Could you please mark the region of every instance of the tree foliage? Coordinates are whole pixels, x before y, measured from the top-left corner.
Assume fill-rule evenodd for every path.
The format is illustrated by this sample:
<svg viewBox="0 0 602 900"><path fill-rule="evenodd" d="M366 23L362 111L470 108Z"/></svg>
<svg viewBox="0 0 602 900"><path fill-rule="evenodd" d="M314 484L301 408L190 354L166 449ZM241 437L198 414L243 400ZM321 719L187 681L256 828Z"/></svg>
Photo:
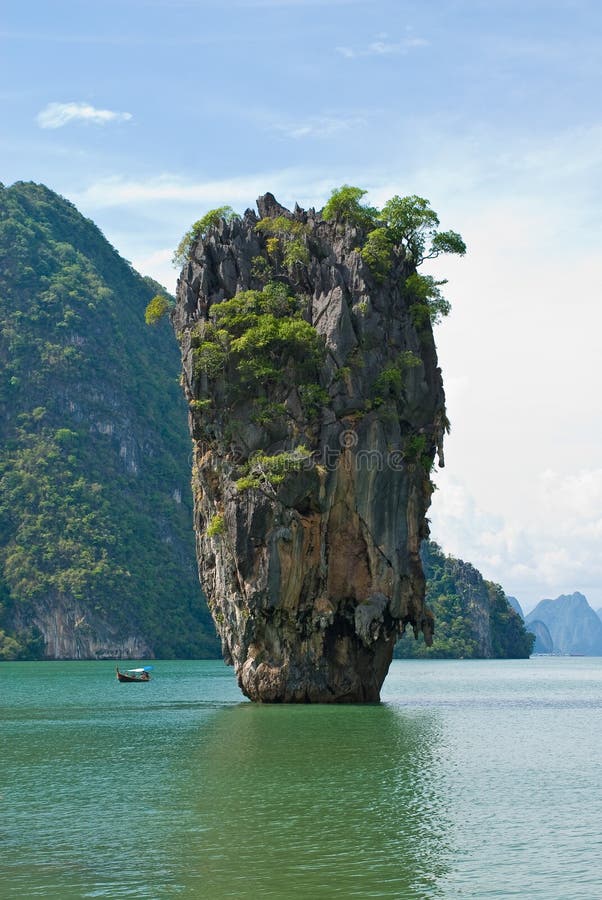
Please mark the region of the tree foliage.
<svg viewBox="0 0 602 900"><path fill-rule="evenodd" d="M332 190L331 195L322 211L323 218L328 221L346 222L365 230L374 225L378 217L378 210L361 202L367 191L360 188L348 185Z"/></svg>
<svg viewBox="0 0 602 900"><path fill-rule="evenodd" d="M265 386L281 380L287 365L294 368L298 386L303 385L308 378L312 381L318 377L318 367L324 352L323 345L315 329L303 318L302 301L291 293L285 284L271 281L261 290L250 290L241 292L231 299L212 306L210 321L202 324L193 339L196 370L213 379L227 372L229 393L233 402L238 396L241 388L247 396L259 398Z"/></svg>
<svg viewBox="0 0 602 900"><path fill-rule="evenodd" d="M164 295L156 294L149 302L145 310L145 321L147 325L155 325L165 317L169 311L171 307L169 300Z"/></svg>
<svg viewBox="0 0 602 900"><path fill-rule="evenodd" d="M406 279L406 288L413 302L410 308L414 321L418 326L428 318L432 324L437 324L450 313L451 307L449 303L440 291L440 287L448 282L444 280L437 280L431 276L414 273Z"/></svg>
<svg viewBox="0 0 602 900"><path fill-rule="evenodd" d="M220 221L229 222L240 217L230 206L226 205L210 210L193 224L183 236L172 258L173 265L179 268L188 260L194 246L200 239L204 238L210 229L217 227Z"/></svg>
<svg viewBox="0 0 602 900"><path fill-rule="evenodd" d="M414 195L403 197L395 196L387 201L381 210L361 203L367 192L361 188L344 185L334 191L322 211L323 218L330 221L347 222L367 232L358 251L370 269L376 281L382 283L390 275L396 250L402 250L404 259L415 269L406 280L406 287L414 297L412 316L417 327L422 328L429 320L434 325L449 313L450 305L439 289L447 280L436 281L432 276L418 275L415 270L426 260L437 258L440 254L453 254L463 256L466 252L466 246L460 234L454 231L439 231L440 220L426 199Z"/></svg>
<svg viewBox="0 0 602 900"><path fill-rule="evenodd" d="M425 542L421 550L426 579L426 605L432 610L435 620L435 633L432 646L427 648L421 635L416 642L412 634L405 634L396 647L395 656L399 658L479 658L483 656L483 647L488 641L494 658L527 658L532 651L533 637L525 628L522 619L512 608L500 586L487 581L471 565L444 555L435 542ZM481 633L482 623L489 621L487 634Z"/></svg>
<svg viewBox="0 0 602 900"><path fill-rule="evenodd" d="M294 274L295 267L309 265L310 256L307 244L308 227L302 223L284 216L262 218L256 225L256 231L267 236L266 247L269 260L259 257L254 260L255 269L254 274L262 280L270 277L277 269L280 263L289 274Z"/></svg>
<svg viewBox="0 0 602 900"><path fill-rule="evenodd" d="M438 217L426 199L413 195L402 198L396 195L385 203L380 216L385 222L392 240L397 245L402 245L411 261L417 266L427 259L435 258L443 253L465 255L466 246L460 235L453 231L441 232L437 230L440 223Z"/></svg>
<svg viewBox="0 0 602 900"><path fill-rule="evenodd" d="M0 417L0 633L0 658L38 657L42 652L39 634L29 626L16 633L14 621L32 621L37 608L77 604L90 616L110 623L124 634L142 633L160 656L215 654L218 649L198 585L192 536L185 404L176 382L180 356L168 329L144 327L144 309L160 286L136 274L108 243L98 229L67 202L42 186L21 183L0 190L0 405L5 414Z"/></svg>
<svg viewBox="0 0 602 900"><path fill-rule="evenodd" d="M371 270L375 278L379 282L383 282L386 278L390 271L392 266L394 245L388 229L384 227L380 227L370 231L364 244L360 250L360 254Z"/></svg>

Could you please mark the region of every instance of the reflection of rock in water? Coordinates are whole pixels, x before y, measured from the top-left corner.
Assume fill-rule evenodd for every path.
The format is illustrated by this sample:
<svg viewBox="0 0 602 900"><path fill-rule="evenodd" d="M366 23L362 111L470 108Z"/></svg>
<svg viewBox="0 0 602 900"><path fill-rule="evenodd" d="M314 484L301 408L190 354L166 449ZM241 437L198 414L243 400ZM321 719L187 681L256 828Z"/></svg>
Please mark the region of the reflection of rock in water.
<svg viewBox="0 0 602 900"><path fill-rule="evenodd" d="M185 799L187 827L181 837L182 851L202 873L205 897L363 897L418 898L439 896L436 885L444 873L445 831L441 791L433 759L437 739L436 722L428 716L403 717L387 707L254 706L245 705L219 713L190 757L186 785L198 784L196 795Z"/></svg>

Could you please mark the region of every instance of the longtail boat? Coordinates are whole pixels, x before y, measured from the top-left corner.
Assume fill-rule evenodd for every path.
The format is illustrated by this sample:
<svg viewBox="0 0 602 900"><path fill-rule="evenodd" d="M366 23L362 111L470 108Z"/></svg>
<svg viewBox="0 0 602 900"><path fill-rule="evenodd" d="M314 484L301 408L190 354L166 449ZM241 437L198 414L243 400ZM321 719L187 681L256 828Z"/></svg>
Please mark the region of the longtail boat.
<svg viewBox="0 0 602 900"><path fill-rule="evenodd" d="M116 669L117 680L120 682L147 682L151 679L150 671L154 667L150 666L137 668L126 670L125 672L121 672L117 666Z"/></svg>

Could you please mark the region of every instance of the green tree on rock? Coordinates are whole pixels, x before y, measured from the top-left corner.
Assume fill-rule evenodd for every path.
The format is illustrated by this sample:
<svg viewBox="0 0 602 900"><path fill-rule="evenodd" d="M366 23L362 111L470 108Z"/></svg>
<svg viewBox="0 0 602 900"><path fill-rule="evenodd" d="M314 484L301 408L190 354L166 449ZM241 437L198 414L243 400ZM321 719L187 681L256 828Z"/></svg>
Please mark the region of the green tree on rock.
<svg viewBox="0 0 602 900"><path fill-rule="evenodd" d="M215 228L221 220L228 222L241 217L228 205L224 205L208 211L205 215L195 222L183 236L173 256L172 262L174 266L181 267L190 257L194 244L206 235L207 231L211 228Z"/></svg>
<svg viewBox="0 0 602 900"><path fill-rule="evenodd" d="M414 195L405 197L395 195L384 206L380 217L385 220L389 234L394 244L404 246L406 253L417 267L427 259L433 259L444 253L450 253L462 256L466 253L466 246L460 235L453 231L441 232L437 230L440 223L439 218L426 199Z"/></svg>
<svg viewBox="0 0 602 900"><path fill-rule="evenodd" d="M415 269L406 279L406 287L412 301L411 312L415 326L420 330L429 322L436 324L450 312L450 304L441 294L440 288L447 281L419 274L415 271L425 260L433 259L443 254L453 254L463 256L466 252L466 246L460 234L454 231L439 231L439 217L431 207L429 201L416 195L401 197L396 195L386 202L382 210L363 204L362 199L367 192L359 187L345 185L333 191L322 211L322 216L326 221L346 222L367 232L364 242L358 250L378 283L384 282L391 272L396 248L402 248L404 259Z"/></svg>
<svg viewBox="0 0 602 900"><path fill-rule="evenodd" d="M145 321L147 325L155 325L166 316L171 307L167 298L164 295L156 294L149 302L145 310Z"/></svg>
<svg viewBox="0 0 602 900"><path fill-rule="evenodd" d="M373 227L378 217L378 212L376 208L364 205L360 202L367 191L360 188L344 184L341 188L335 189L331 192L331 196L322 210L324 220L346 222L365 229Z"/></svg>

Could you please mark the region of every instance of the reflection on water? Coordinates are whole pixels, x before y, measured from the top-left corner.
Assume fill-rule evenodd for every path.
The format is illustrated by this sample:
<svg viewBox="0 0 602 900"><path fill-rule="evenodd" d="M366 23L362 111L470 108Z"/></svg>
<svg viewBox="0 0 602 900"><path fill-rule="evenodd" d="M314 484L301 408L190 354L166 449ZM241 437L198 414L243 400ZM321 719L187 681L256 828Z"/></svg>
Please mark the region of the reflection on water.
<svg viewBox="0 0 602 900"><path fill-rule="evenodd" d="M71 900L75 898L219 898L439 897L440 851L445 847L446 817L434 759L439 738L436 711L400 711L384 706L343 707L255 706L240 701L229 671L217 663L157 663L155 679L148 685L118 686L109 666L97 663L10 665L0 666L0 732L2 736L2 765L0 769L0 896Z"/></svg>
<svg viewBox="0 0 602 900"><path fill-rule="evenodd" d="M602 884L599 869L602 792L599 776L600 712L602 708L602 659L561 659L498 662L399 661L393 664L380 706L255 706L242 702L231 671L218 662L156 662L154 680L146 685L117 685L111 663L4 663L0 667L0 900L67 900L132 898L136 900L250 898L392 898L410 900L509 898L601 900Z"/></svg>
<svg viewBox="0 0 602 900"><path fill-rule="evenodd" d="M342 897L438 897L435 886L441 871L441 852L446 836L440 788L433 780L432 754L437 738L434 717L400 715L385 706L354 707L256 706L245 704L218 714L206 730L204 739L192 749L183 776L184 791L195 785L187 806L187 818L180 831L183 855L198 862L198 877L205 896Z"/></svg>

